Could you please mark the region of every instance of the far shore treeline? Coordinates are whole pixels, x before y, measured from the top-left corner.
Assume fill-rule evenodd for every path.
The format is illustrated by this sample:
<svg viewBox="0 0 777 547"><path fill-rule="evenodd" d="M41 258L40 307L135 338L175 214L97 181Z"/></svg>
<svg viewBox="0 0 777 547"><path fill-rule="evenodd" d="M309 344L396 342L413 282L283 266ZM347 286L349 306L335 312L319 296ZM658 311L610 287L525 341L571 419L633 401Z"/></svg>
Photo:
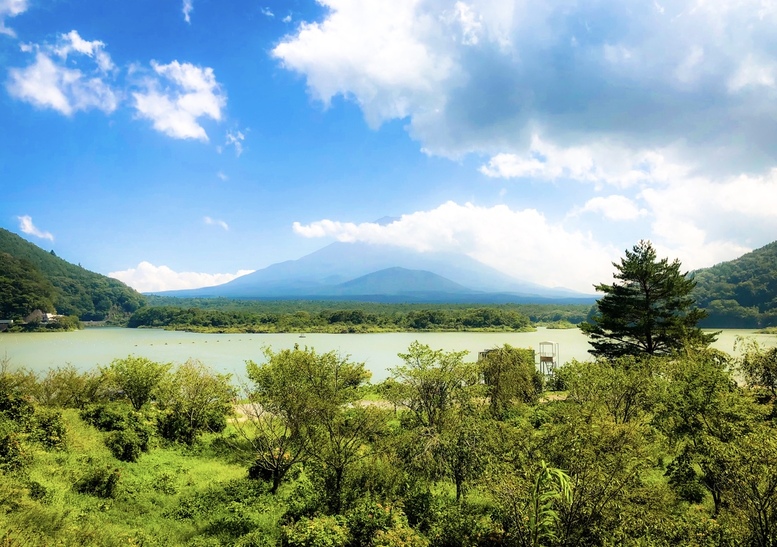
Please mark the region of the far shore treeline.
<svg viewBox="0 0 777 547"><path fill-rule="evenodd" d="M168 297L150 297L150 305L135 312L128 321L128 327L158 327L199 332L245 332L254 333L299 332L352 333L367 332L428 331L525 331L533 329L533 323L559 328L572 327L585 319L590 310L589 305L510 305L488 306L441 304L387 304L340 302L294 301L237 301L224 299L184 301Z"/></svg>

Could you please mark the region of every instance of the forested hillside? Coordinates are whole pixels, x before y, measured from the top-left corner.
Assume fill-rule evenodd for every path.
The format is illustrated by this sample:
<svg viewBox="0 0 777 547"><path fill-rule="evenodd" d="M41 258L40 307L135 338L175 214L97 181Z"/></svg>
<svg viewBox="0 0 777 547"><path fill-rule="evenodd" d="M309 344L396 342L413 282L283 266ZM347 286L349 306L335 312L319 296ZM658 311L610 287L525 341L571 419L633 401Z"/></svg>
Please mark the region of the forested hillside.
<svg viewBox="0 0 777 547"><path fill-rule="evenodd" d="M0 229L0 318L20 319L37 309L44 311L55 311L64 315L75 315L84 320L102 320L111 314L131 314L145 303L143 296L121 282L89 271L59 258L53 252L47 252L8 231Z"/></svg>
<svg viewBox="0 0 777 547"><path fill-rule="evenodd" d="M746 254L735 260L723 263L694 273L697 284L695 291L698 305L706 309L709 315L700 325L706 327L753 328L777 325L777 242L773 242L761 248Z"/></svg>

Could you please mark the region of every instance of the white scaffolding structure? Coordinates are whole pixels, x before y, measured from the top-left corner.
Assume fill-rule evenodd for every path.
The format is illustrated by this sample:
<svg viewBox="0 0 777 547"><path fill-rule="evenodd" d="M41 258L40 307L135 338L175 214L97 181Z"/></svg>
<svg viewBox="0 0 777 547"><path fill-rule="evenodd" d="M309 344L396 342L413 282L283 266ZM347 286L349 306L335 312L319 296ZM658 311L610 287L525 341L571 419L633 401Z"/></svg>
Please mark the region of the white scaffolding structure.
<svg viewBox="0 0 777 547"><path fill-rule="evenodd" d="M552 374L554 370L560 365L559 356L559 344L551 341L545 341L539 343L539 350L538 354L539 358L539 369L542 374L546 376Z"/></svg>

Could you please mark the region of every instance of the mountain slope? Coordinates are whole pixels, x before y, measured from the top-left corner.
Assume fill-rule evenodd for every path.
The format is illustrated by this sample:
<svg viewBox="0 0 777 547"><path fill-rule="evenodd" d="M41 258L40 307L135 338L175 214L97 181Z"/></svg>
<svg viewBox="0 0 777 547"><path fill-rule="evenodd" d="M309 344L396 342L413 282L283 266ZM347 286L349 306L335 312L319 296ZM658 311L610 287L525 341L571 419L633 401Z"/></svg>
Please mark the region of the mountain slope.
<svg viewBox="0 0 777 547"><path fill-rule="evenodd" d="M1 318L21 318L35 309L58 312L65 315L76 315L83 320L101 320L110 312L131 313L144 303L144 297L120 281L92 272L61 259L51 252L47 252L7 230L0 229L0 282L0 315L10 316Z"/></svg>
<svg viewBox="0 0 777 547"><path fill-rule="evenodd" d="M369 274L392 268L429 272L459 285L471 292L494 293L505 293L548 298L570 298L587 296L561 288L550 288L517 280L464 255L432 252L422 253L387 245L336 242L296 260L277 263L219 286L185 291L173 291L162 293L172 296L202 297L213 296L244 298L260 297L273 298L316 296L331 293L336 286Z"/></svg>
<svg viewBox="0 0 777 547"><path fill-rule="evenodd" d="M327 295L339 296L380 295L415 295L419 293L434 294L471 294L472 291L463 286L431 272L420 270L411 270L399 267L394 267L381 270L338 285L322 292Z"/></svg>
<svg viewBox="0 0 777 547"><path fill-rule="evenodd" d="M694 277L698 285L694 292L698 305L708 311L709 316L701 326L754 328L777 325L777 241L763 247L746 254L737 259L694 272Z"/></svg>

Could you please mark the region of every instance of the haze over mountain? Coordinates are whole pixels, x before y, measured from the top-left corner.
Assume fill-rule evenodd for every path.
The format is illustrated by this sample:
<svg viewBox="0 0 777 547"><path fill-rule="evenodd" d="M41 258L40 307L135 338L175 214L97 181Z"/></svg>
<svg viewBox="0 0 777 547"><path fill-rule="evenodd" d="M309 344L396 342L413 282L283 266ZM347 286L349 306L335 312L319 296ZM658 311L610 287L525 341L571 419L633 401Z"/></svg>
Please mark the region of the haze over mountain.
<svg viewBox="0 0 777 547"><path fill-rule="evenodd" d="M502 295L496 300L509 300L513 297L547 299L591 298L592 296L557 287L551 288L518 280L462 254L430 252L426 253L385 245L336 242L298 259L274 264L225 284L206 288L155 293L172 296L195 297L264 298L313 297L372 297L383 298L438 301L452 300L493 301L496 295Z"/></svg>

